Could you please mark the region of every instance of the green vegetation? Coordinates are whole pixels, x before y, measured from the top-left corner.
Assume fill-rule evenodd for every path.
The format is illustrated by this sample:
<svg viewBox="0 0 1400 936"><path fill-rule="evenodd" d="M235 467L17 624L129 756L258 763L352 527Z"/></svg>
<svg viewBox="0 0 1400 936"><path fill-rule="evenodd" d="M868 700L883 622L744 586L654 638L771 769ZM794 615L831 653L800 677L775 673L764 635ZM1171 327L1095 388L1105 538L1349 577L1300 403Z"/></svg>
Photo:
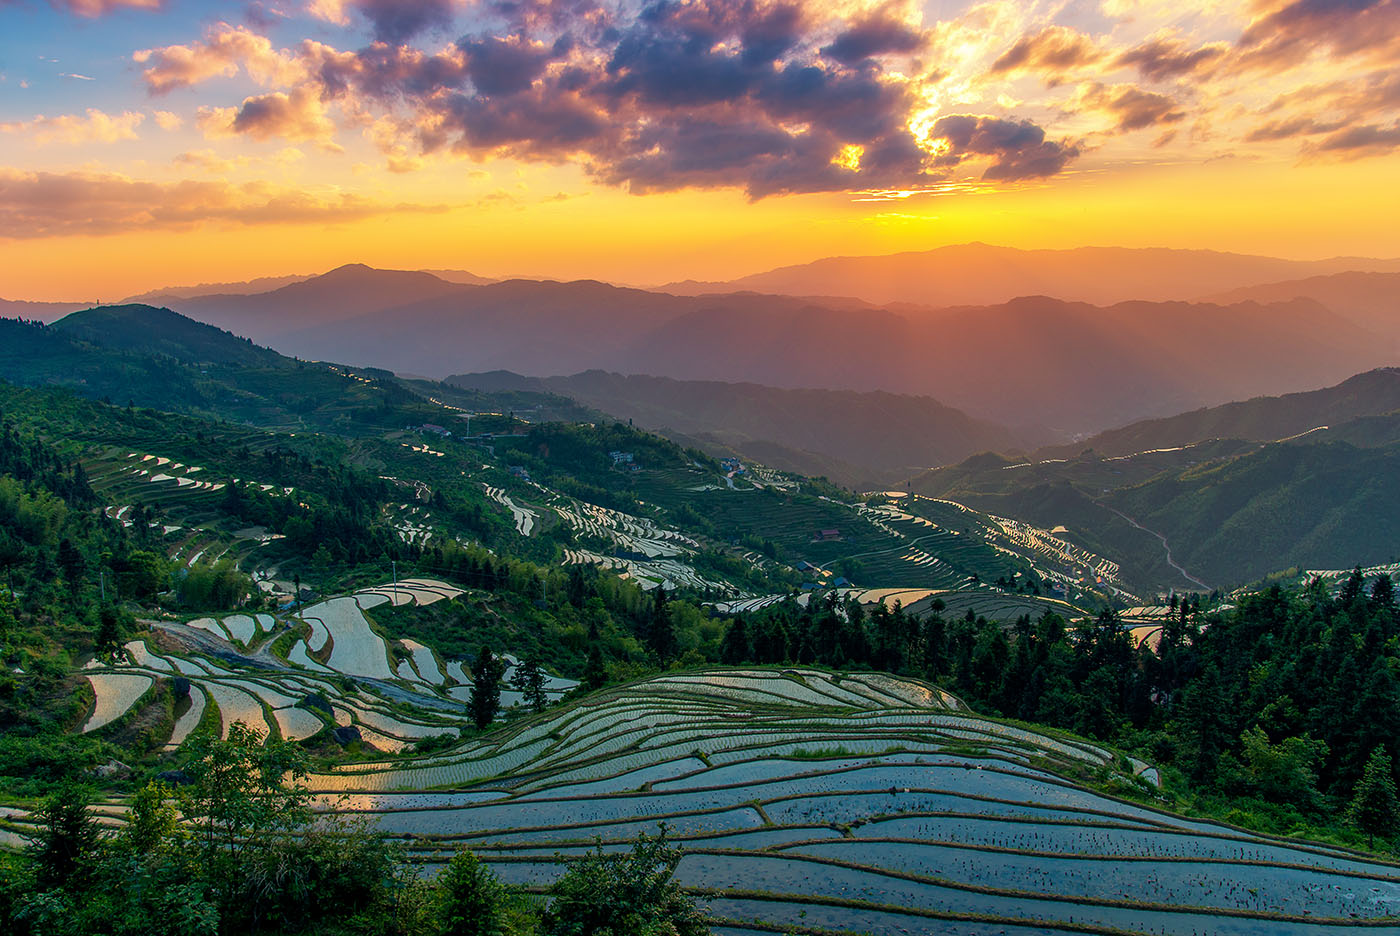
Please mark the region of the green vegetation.
<svg viewBox="0 0 1400 936"><path fill-rule="evenodd" d="M1396 779L1388 757L1400 732L1400 613L1389 577L1379 576L1366 591L1359 571L1334 596L1319 584L1293 591L1277 586L1241 598L1235 607L1206 615L1195 600L1183 601L1165 623L1158 647L1136 646L1113 612L1106 611L1091 625L1069 630L1061 616L1021 617L1010 629L972 614L945 619L938 609L920 621L897 608L864 615L857 605L777 605L735 620L725 635L720 655L728 663L813 663L843 668L855 666L915 675L940 683L981 710L1025 722L1059 727L1124 748L1175 773L1182 801L1243 826L1281 833L1304 832L1359 844L1361 835L1392 849L1397 828L1375 818L1394 806L1383 785Z"/></svg>
<svg viewBox="0 0 1400 936"><path fill-rule="evenodd" d="M154 781L133 794L127 823L114 833L99 825L90 789L70 783L57 787L37 811L38 827L24 855L0 857L0 926L16 936L210 936L220 933L421 936L480 934L561 936L609 931L620 936L669 932L690 936L706 932L700 915L671 878L680 854L667 846L664 825L658 838L639 837L631 854L592 854L573 863L544 901L507 889L468 851L458 850L435 879L427 879L399 846L361 821L311 812L304 755L289 743L263 740L237 723L225 741L201 737L185 770L186 784L173 789Z"/></svg>
<svg viewBox="0 0 1400 936"><path fill-rule="evenodd" d="M30 854L1 860L0 913L21 933L582 933L688 933L701 926L671 880L678 856L662 838L638 840L630 855L598 849L561 878L552 903L498 883L483 862L461 852L432 880L392 842L335 817L314 819L298 776L339 763L377 761L411 770L418 756L454 756L456 733L425 736L387 754L366 738L330 741L330 705L290 699L281 714L316 711L302 743L261 745L239 728L217 741L215 699L179 750L164 750L177 718L190 710L189 679L177 674L125 677L137 699L124 714L82 735L95 695L79 668L139 637L151 654L173 637L158 624L236 609L270 611L311 594L341 594L414 576L447 580L466 591L432 604L376 604L371 623L388 638L419 638L443 659L475 660L468 710L479 731L504 720L503 738L548 702L542 668L582 678L578 696L624 681L716 663L904 673L944 687L987 715L1098 739L1162 767L1163 792L1108 754L1085 763L1033 763L1118 796L1176 805L1250 828L1390 851L1400 830L1394 762L1400 729L1400 618L1389 578L1352 578L1334 593L1318 584L1174 606L1155 647L1138 646L1111 610L1071 627L1072 606L1051 600L1034 532L943 501L901 497L899 510L805 478L731 490L710 458L620 424L527 423L512 412L473 416L474 441L414 427L446 416L437 385L281 358L218 331L176 322L160 342L115 342L125 318L61 330L0 321L0 364L26 383L55 383L118 402L85 399L63 389L0 387L0 793L37 812L41 834ZM1228 553L1252 530L1288 565L1290 526L1258 519L1281 512L1339 538L1315 510L1330 510L1365 549L1397 510L1380 479L1395 476L1390 450L1330 441L1249 451L1221 443L1204 463L1130 468L1101 503L1088 492L1117 469L1096 458L1067 464L1049 502L1103 518L1104 557L1119 543L1162 545L1112 511L1137 514L1170 536ZM819 589L805 606L779 597L838 575L877 584L960 589L874 610ZM866 754L854 737L799 742L784 756L813 761ZM997 504L1034 496L1011 472L987 459L962 481L997 476ZM774 604L731 618L712 609L736 590L773 594ZM117 834L93 824L107 795L131 806L131 821ZM502 654L521 658L511 683L527 704L501 716ZM584 562L652 561L628 579ZM977 743L948 740L946 756L991 757ZM521 532L502 494L529 509L538 526ZM307 626L258 650L283 659ZM382 697L376 717L407 714L408 702ZM1084 585L1088 606L1107 606L1112 592ZM698 574L677 589L661 563ZM174 790L151 785L159 772L191 782ZM631 452L639 471L616 466L611 451ZM461 712L463 699L438 692L432 700ZM181 411L172 414L125 403L133 398ZM452 406L486 399L452 390ZM685 550L648 557L640 544ZM892 731L877 751L908 743ZM789 675L790 692L814 691Z"/></svg>

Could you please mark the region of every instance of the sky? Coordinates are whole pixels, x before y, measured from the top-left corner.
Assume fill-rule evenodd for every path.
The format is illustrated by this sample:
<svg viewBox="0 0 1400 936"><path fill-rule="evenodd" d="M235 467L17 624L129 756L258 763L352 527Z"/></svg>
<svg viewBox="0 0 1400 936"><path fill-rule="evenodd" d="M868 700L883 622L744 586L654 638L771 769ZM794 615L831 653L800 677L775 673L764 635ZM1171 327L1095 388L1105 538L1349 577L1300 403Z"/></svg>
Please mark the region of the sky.
<svg viewBox="0 0 1400 936"><path fill-rule="evenodd" d="M1059 0L1055 2L851 0L270 0L205 4L184 0L0 0L0 298L108 300L155 287L320 272L344 263L653 284L682 279L725 279L824 256L886 253L977 241L1027 248L1107 245L1205 248L1290 257L1400 256L1400 0Z"/></svg>

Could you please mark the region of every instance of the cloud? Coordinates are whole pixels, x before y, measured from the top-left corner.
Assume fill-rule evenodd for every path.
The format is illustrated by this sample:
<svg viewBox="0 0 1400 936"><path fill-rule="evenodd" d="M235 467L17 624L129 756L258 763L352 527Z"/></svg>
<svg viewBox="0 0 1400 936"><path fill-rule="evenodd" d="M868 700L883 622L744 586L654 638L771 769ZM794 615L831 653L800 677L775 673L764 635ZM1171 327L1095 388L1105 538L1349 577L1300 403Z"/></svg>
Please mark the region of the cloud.
<svg viewBox="0 0 1400 936"><path fill-rule="evenodd" d="M84 17L95 18L123 9L159 10L162 6L162 0L49 0L52 6Z"/></svg>
<svg viewBox="0 0 1400 936"><path fill-rule="evenodd" d="M1060 26L1048 26L1037 34L1024 36L991 64L989 74L1002 75L1024 72L1044 74L1056 80L1061 74L1100 62L1106 55L1091 39L1071 29Z"/></svg>
<svg viewBox="0 0 1400 936"><path fill-rule="evenodd" d="M275 50L270 40L243 27L220 22L210 27L203 41L136 51L133 55L133 61L145 65L142 76L149 92L158 95L220 77L234 77L241 69L261 85L284 85L296 82L303 76L303 67L294 55Z"/></svg>
<svg viewBox="0 0 1400 936"><path fill-rule="evenodd" d="M1078 147L1067 142L1055 142L1046 139L1043 129L1027 120L1015 121L989 116L952 115L939 118L932 126L932 135L943 143L940 165L955 166L974 157L991 157L992 163L983 173L983 178L989 180L1012 181L1053 176L1064 170L1068 163L1079 155Z"/></svg>
<svg viewBox="0 0 1400 936"><path fill-rule="evenodd" d="M871 57L890 54L909 54L919 51L926 43L926 38L921 30L881 10L856 21L848 28L839 34L831 44L821 49L822 54L845 64L855 64Z"/></svg>
<svg viewBox="0 0 1400 936"><path fill-rule="evenodd" d="M1370 124L1350 127L1332 134L1320 141L1305 148L1305 155L1315 156L1327 154L1348 158L1357 158L1387 154L1400 148L1400 121L1388 126Z"/></svg>
<svg viewBox="0 0 1400 936"><path fill-rule="evenodd" d="M1245 137L1246 142L1264 142L1335 131L1344 125L1339 122L1320 122L1313 117L1299 116L1282 120L1270 121L1255 127Z"/></svg>
<svg viewBox="0 0 1400 936"><path fill-rule="evenodd" d="M1385 145L1385 123L1400 111L1400 71L1381 70L1359 78L1301 87L1275 98L1263 111L1269 119L1252 127L1244 138L1246 142L1259 143L1331 134L1329 141L1308 143L1302 153L1309 157L1330 152L1355 152L1363 156L1383 150Z"/></svg>
<svg viewBox="0 0 1400 936"><path fill-rule="evenodd" d="M37 144L58 143L76 144L85 143L109 143L139 139L135 129L145 120L145 115L138 112L126 111L119 115L110 115L98 109L88 108L85 116L65 115L50 117L39 115L29 121L6 123L0 123L0 132L27 136Z"/></svg>
<svg viewBox="0 0 1400 936"><path fill-rule="evenodd" d="M1180 40L1159 37L1143 43L1121 53L1115 60L1117 66L1136 68L1141 76L1151 81L1163 81L1201 72L1216 64L1229 49L1226 43L1211 43L1192 49Z"/></svg>
<svg viewBox="0 0 1400 936"><path fill-rule="evenodd" d="M154 116L157 124L161 129L169 131L177 129L182 125L183 121L181 117L173 112L162 110L156 110Z"/></svg>
<svg viewBox="0 0 1400 936"><path fill-rule="evenodd" d="M468 37L458 44L465 57L467 73L478 92L490 95L512 94L523 90L542 74L555 55L554 50L540 42L531 42L518 36L501 37Z"/></svg>
<svg viewBox="0 0 1400 936"><path fill-rule="evenodd" d="M1094 110L1110 116L1115 122L1117 132L1128 132L1149 127L1177 123L1185 118L1186 114L1173 99L1163 94L1147 91L1131 84L1120 84L1107 87L1097 83L1086 83L1080 86L1072 105L1077 110Z"/></svg>
<svg viewBox="0 0 1400 936"><path fill-rule="evenodd" d="M1239 37L1234 67L1239 70L1257 69L1279 71L1302 64L1314 55L1324 53L1334 58L1357 57L1380 63L1400 63L1400 0L1259 0L1254 8L1259 13Z"/></svg>
<svg viewBox="0 0 1400 936"><path fill-rule="evenodd" d="M315 0L312 9L325 19L370 18L378 39L354 51L341 50L311 39L282 51L246 29L217 24L202 42L139 53L148 89L156 93L243 71L271 89L234 106L201 108L200 125L212 137L241 133L261 140L276 137L333 145L328 106L338 107L347 124L360 126L394 172L413 171L429 157L507 158L579 165L595 178L639 193L693 186L740 188L755 198L784 193L924 187L944 181L952 168L926 141L929 75L918 60L931 34L919 27L917 8L857 0L854 10L790 0L648 0L640 7L603 7L590 0L486 0L482 12L511 24L509 29L481 27L432 53L406 43L418 21L395 26L402 4ZM991 159L1003 179L1035 175L1041 167L1064 166L1079 150L1047 141L1038 126L1020 121L1042 135L1037 149ZM428 6L429 24L445 22L450 3Z"/></svg>
<svg viewBox="0 0 1400 936"><path fill-rule="evenodd" d="M317 89L309 84L295 89L289 94L278 91L246 98L239 107L201 108L198 123L207 138L220 138L243 135L262 141L280 138L295 141L315 142L328 149L340 149L334 144L335 126L327 115Z"/></svg>
<svg viewBox="0 0 1400 936"><path fill-rule="evenodd" d="M150 182L112 173L66 173L32 172L0 168L0 238L12 239L115 234L137 229L186 230L208 223L245 226L277 224L317 224L346 222L386 214L445 211L446 206L381 202L355 194L337 191L311 192L255 183L237 186L221 181Z"/></svg>
<svg viewBox="0 0 1400 936"><path fill-rule="evenodd" d="M376 40L396 45L404 43L423 32L435 29L447 29L453 24L454 0L312 0L307 7L309 13L318 18L341 25L348 25L350 21L349 11L355 11L370 23Z"/></svg>

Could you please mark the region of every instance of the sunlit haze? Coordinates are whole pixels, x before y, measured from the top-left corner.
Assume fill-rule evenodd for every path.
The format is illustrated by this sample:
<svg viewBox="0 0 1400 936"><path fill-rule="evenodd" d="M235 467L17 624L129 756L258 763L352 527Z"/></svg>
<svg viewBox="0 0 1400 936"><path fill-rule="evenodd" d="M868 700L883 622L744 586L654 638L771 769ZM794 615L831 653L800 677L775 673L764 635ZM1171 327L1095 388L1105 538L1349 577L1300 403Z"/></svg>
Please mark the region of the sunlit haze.
<svg viewBox="0 0 1400 936"><path fill-rule="evenodd" d="M1027 248L1103 245L1205 248L1300 259L1400 255L1400 122L1400 3L1299 0L1063 3L795 3L730 0L666 3L323 0L211 5L174 0L20 0L0 7L0 296L10 299L106 300L166 285L321 272L344 263L654 285L680 279L727 279L831 255L881 254L975 241Z"/></svg>

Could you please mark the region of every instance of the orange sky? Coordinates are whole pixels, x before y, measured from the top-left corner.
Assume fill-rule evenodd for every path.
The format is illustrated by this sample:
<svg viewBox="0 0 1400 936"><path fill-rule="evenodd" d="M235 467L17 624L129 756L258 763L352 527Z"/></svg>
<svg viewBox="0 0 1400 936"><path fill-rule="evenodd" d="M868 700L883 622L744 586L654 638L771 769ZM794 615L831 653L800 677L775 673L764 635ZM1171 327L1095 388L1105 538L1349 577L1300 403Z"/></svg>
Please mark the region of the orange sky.
<svg viewBox="0 0 1400 936"><path fill-rule="evenodd" d="M1400 3L1396 0L1167 3L1111 0L1087 8L1035 3L810 3L685 0L643 18L611 4L521 3L514 20L456 0L301 0L234 24L226 6L150 8L133 0L87 0L46 7L1 6L0 62L0 298L107 300L161 286L322 271L346 262L654 284L682 278L724 279L822 256L916 250L975 240L1018 247L1127 246L1201 247L1291 257L1400 256Z"/></svg>

